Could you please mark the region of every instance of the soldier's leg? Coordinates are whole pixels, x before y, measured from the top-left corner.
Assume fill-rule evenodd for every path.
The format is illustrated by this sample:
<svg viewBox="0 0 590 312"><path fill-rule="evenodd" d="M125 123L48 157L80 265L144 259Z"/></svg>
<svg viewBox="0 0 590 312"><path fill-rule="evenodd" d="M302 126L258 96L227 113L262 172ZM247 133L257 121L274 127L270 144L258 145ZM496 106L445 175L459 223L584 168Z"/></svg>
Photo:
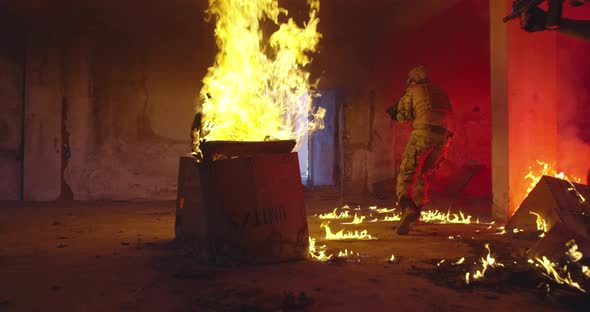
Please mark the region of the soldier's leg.
<svg viewBox="0 0 590 312"><path fill-rule="evenodd" d="M416 144L414 136L412 135L409 140L406 146L401 163L400 170L397 177L396 192L397 198L401 201L404 197L411 198L411 194L409 193L416 171L416 165L417 161L416 154Z"/></svg>
<svg viewBox="0 0 590 312"><path fill-rule="evenodd" d="M415 222L419 217L419 212L413 201L413 194L414 185L419 167L418 164L418 158L420 151L419 137L414 134L412 134L405 150L397 180L396 192L399 200L399 206L402 211L402 217L396 231L400 235L405 235L409 232L411 224Z"/></svg>
<svg viewBox="0 0 590 312"><path fill-rule="evenodd" d="M441 163L445 158L448 145L448 141L443 142L431 142L427 153L423 154L419 159L420 163L420 169L417 174L418 176L414 185L414 190L413 190L415 201L418 206L423 206L429 202L429 191L430 181L432 176Z"/></svg>

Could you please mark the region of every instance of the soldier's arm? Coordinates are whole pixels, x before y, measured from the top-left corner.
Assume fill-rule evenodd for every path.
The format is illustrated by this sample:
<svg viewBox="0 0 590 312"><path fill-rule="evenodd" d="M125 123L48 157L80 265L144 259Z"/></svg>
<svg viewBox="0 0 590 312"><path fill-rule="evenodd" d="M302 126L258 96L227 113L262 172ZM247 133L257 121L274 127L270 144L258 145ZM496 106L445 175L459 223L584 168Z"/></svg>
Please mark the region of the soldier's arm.
<svg viewBox="0 0 590 312"><path fill-rule="evenodd" d="M393 121L400 122L407 122L412 120L412 99L410 90L408 89L397 101L394 105L387 110L387 112Z"/></svg>
<svg viewBox="0 0 590 312"><path fill-rule="evenodd" d="M562 18L560 23L560 27L555 30L565 35L579 39L586 40L590 40L590 21L584 20L574 20L570 19Z"/></svg>

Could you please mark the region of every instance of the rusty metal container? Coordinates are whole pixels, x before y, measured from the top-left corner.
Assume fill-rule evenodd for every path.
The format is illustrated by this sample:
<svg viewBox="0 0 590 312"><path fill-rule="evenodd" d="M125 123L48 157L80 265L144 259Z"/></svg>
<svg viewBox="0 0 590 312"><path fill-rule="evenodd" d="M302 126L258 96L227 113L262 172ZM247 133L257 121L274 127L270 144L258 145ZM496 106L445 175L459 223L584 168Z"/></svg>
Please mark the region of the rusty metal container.
<svg viewBox="0 0 590 312"><path fill-rule="evenodd" d="M200 260L207 263L224 265L272 263L306 258L308 247L308 229L297 153L281 153L241 157L198 163L191 157L180 158L176 224L176 238L191 246Z"/></svg>
<svg viewBox="0 0 590 312"><path fill-rule="evenodd" d="M269 154L288 153L292 151L296 144L296 140L279 140L277 141L205 141L200 144L200 148L203 154L203 159L206 161L225 159L229 159L237 157L252 156L256 155Z"/></svg>

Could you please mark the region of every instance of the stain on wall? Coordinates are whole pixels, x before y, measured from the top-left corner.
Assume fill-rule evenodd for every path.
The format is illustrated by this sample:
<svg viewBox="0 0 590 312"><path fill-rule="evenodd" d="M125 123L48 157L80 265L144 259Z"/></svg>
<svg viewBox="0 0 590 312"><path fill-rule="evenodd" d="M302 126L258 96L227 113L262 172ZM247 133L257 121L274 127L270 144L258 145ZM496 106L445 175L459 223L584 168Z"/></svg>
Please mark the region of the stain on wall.
<svg viewBox="0 0 590 312"><path fill-rule="evenodd" d="M21 132L22 90L23 54L18 38L6 25L5 22L0 22L0 42L12 42L13 44L9 46L0 46L0 200L16 200L20 198L20 169L22 158L20 150Z"/></svg>

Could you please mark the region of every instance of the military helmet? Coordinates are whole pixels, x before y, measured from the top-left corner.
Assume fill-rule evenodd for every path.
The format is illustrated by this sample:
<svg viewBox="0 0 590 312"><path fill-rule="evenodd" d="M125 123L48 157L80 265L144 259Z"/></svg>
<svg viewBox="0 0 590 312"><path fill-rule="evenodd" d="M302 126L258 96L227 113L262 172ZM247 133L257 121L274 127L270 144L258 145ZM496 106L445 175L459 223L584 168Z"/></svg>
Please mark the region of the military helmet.
<svg viewBox="0 0 590 312"><path fill-rule="evenodd" d="M409 85L411 82L420 83L426 83L430 82L429 76L427 71L424 66L417 66L409 71L408 75L408 79L407 81Z"/></svg>

